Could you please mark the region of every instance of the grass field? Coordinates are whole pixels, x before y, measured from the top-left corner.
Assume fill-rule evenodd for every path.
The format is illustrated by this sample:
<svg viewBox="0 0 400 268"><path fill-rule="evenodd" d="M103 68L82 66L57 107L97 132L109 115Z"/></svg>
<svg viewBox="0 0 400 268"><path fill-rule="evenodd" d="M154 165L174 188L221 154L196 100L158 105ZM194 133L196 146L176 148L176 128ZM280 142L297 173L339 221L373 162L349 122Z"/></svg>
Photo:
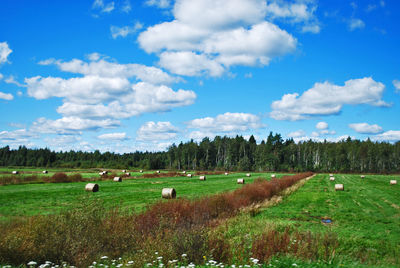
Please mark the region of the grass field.
<svg viewBox="0 0 400 268"><path fill-rule="evenodd" d="M283 230L287 227L302 231L309 231L313 233L329 233L338 237L339 247L335 254L337 259L350 259L351 266L357 267L361 263L381 265L385 267L400 267L400 185L389 185L389 180L397 176L377 175L368 175L364 180L358 175L335 174L335 181L329 181L329 176L325 174L319 174L294 193L286 197L278 205L267 208L261 209L257 215L243 214L230 221L229 236L232 243L238 243L245 234L259 234L268 229L278 229ZM337 183L344 183L344 191L335 191L333 186ZM322 218L331 219L331 223L327 224L322 222Z"/></svg>
<svg viewBox="0 0 400 268"><path fill-rule="evenodd" d="M235 183L238 178L246 178L246 183L250 183L257 177L270 178L271 173L253 173L252 177L247 178L244 173L232 173L227 176L223 175L207 175L207 181L200 181L197 176L190 178L185 177L155 178L142 178L126 179L119 183L111 180L105 181L97 181L100 187L100 191L96 193L90 193L83 191L87 182L65 183L55 183L15 185L0 186L0 220L6 220L13 217L24 216L30 216L40 214L51 214L64 209L71 209L81 202L85 202L89 199L96 198L103 201L106 205L113 206L117 205L122 208L140 211L148 205L160 200L162 188L172 187L176 189L178 198L187 198L192 199L205 195L209 195L221 192L233 190L242 186ZM81 174L85 176L99 177L98 170L94 171L86 170L86 172ZM24 173L18 176L23 176L29 172L41 172L41 170L28 169L28 170L23 169ZM62 170L49 170L49 176L53 173ZM73 170L65 173L81 172L82 170ZM135 174L131 174L131 176L140 176L143 174L138 172ZM146 173L154 173L154 171L150 171Z"/></svg>

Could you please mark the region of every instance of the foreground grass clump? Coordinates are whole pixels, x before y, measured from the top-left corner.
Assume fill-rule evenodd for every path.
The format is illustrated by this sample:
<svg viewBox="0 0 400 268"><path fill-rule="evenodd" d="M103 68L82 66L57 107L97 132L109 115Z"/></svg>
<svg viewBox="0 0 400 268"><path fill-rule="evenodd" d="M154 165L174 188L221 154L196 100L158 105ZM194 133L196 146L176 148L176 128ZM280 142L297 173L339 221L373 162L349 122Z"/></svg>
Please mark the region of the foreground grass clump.
<svg viewBox="0 0 400 268"><path fill-rule="evenodd" d="M260 180L231 192L219 194L191 201L184 199L167 202L160 202L150 207L144 212L140 214L130 214L122 213L117 209L105 210L98 200L81 200L81 207L71 211L66 211L60 214L47 216L38 216L11 222L1 223L0 244L0 263L18 265L34 260L40 263L47 261L58 263L65 261L72 265L86 266L105 255L111 258L131 259L135 261L135 266L140 267L153 260L155 249L162 254L166 261L176 260L185 253L188 263L205 264L207 259L227 263L232 262L231 247L224 236L224 232L214 232L212 227L217 225L225 219L235 215L244 207L269 198L311 174L307 173L293 176L286 176L280 179ZM298 254L288 249L281 250L282 246L278 246L277 252ZM243 262L248 262L253 253L246 250L247 258L243 258ZM291 235L298 237L307 237L298 234L294 231L290 231ZM312 247L303 245L298 248L307 248ZM272 235L280 236L279 232ZM306 240L311 242L314 238Z"/></svg>

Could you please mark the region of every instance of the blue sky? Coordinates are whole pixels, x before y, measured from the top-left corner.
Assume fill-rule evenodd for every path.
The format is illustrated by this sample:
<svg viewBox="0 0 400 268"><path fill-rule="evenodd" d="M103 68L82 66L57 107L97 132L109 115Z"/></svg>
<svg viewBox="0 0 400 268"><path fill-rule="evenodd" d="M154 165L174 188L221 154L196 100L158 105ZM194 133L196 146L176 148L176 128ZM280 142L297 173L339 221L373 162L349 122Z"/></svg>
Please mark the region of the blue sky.
<svg viewBox="0 0 400 268"><path fill-rule="evenodd" d="M291 137L298 141L311 139L336 141L347 137L394 142L400 140L400 55L400 23L399 19L400 3L396 0L321 1L313 0L233 0L225 1L203 0L158 0L24 1L2 0L0 13L0 146L8 145L13 148L23 145L33 148L47 147L56 150L112 151L121 153L139 150L163 150L173 143L218 135L255 135L258 142L267 137L270 131L282 134L283 138Z"/></svg>

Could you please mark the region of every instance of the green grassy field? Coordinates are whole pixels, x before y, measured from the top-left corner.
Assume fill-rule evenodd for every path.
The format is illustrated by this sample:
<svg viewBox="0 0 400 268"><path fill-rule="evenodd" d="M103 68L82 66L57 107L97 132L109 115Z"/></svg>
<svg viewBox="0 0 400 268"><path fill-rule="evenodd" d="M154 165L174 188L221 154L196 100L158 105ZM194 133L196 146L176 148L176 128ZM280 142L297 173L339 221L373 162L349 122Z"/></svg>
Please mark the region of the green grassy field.
<svg viewBox="0 0 400 268"><path fill-rule="evenodd" d="M106 206L118 206L124 209L133 209L136 211L142 211L147 205L160 201L162 188L172 187L176 189L178 198L187 198L191 199L205 195L209 195L221 192L233 190L242 186L235 183L238 178L246 178L246 182L250 183L257 177L270 178L271 173L254 173L250 178L245 177L245 173L232 173L227 176L223 175L207 175L207 181L199 181L198 175L191 178L183 177L161 178L146 178L126 179L119 183L111 181L98 181L100 191L96 193L90 193L83 191L87 182L65 183L53 183L12 185L0 186L0 220L6 220L13 217L55 213L63 209L71 209L81 202L85 202L89 199L96 198L103 201ZM98 177L97 171L93 171L81 174L87 176ZM141 172L130 176L141 175ZM50 175L57 170L51 170ZM76 171L70 171L66 173L78 172ZM35 173L39 170L31 170ZM147 173L154 173L154 171L150 171Z"/></svg>
<svg viewBox="0 0 400 268"><path fill-rule="evenodd" d="M400 263L400 185L389 185L389 180L397 176L377 175L368 175L365 179L361 179L359 175L349 175L335 174L335 181L329 181L329 176L325 174L320 174L308 181L305 185L289 196L284 197L282 202L272 207L261 209L257 215L243 214L231 220L228 235L233 243L238 243L244 234L258 234L268 229L278 229L282 230L288 227L302 231L309 231L313 233L329 233L337 237L339 242L339 248L335 255L339 259L351 259L349 266L356 267L362 262L380 264L384 267L399 267ZM335 191L333 186L337 183L344 184L344 191ZM322 222L322 218L328 218L332 221L329 225Z"/></svg>

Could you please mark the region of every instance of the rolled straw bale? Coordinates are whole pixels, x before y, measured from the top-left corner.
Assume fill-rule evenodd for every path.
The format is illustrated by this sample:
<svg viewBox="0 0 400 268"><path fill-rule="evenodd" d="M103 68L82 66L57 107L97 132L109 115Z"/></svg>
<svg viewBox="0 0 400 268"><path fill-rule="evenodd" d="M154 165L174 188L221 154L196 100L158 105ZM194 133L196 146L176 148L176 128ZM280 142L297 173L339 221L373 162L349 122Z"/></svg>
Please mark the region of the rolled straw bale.
<svg viewBox="0 0 400 268"><path fill-rule="evenodd" d="M141 173L143 173L143 170L138 171Z"/></svg>
<svg viewBox="0 0 400 268"><path fill-rule="evenodd" d="M120 177L114 177L113 180L115 182L122 182L122 178Z"/></svg>
<svg viewBox="0 0 400 268"><path fill-rule="evenodd" d="M329 174L330 177L333 177L333 174Z"/></svg>
<svg viewBox="0 0 400 268"><path fill-rule="evenodd" d="M246 174L247 177L251 177L251 174L249 173Z"/></svg>
<svg viewBox="0 0 400 268"><path fill-rule="evenodd" d="M94 183L88 183L87 185L86 183L85 189L86 191L93 192L98 192L99 190L99 185Z"/></svg>
<svg viewBox="0 0 400 268"><path fill-rule="evenodd" d="M105 174L103 172L99 172L100 177L101 176Z"/></svg>
<svg viewBox="0 0 400 268"><path fill-rule="evenodd" d="M126 173L128 171L124 169L124 170L121 171L124 173Z"/></svg>
<svg viewBox="0 0 400 268"><path fill-rule="evenodd" d="M390 180L390 185L396 185L397 184L397 180Z"/></svg>
<svg viewBox="0 0 400 268"><path fill-rule="evenodd" d="M245 180L243 178L239 178L238 180L237 178L237 184L245 184Z"/></svg>
<svg viewBox="0 0 400 268"><path fill-rule="evenodd" d="M272 173L271 178L276 178L276 176L277 175L273 174Z"/></svg>
<svg viewBox="0 0 400 268"><path fill-rule="evenodd" d="M181 172L184 174L186 174L186 171Z"/></svg>
<svg viewBox="0 0 400 268"><path fill-rule="evenodd" d="M17 171L12 171L12 174L17 175L15 174L19 174L19 172Z"/></svg>
<svg viewBox="0 0 400 268"><path fill-rule="evenodd" d="M155 172L158 174L161 172L158 170Z"/></svg>
<svg viewBox="0 0 400 268"><path fill-rule="evenodd" d="M175 199L176 197L176 190L173 188L163 188L162 191L162 198L171 199Z"/></svg>
<svg viewBox="0 0 400 268"><path fill-rule="evenodd" d="M192 177L192 174L187 174L187 177Z"/></svg>
<svg viewBox="0 0 400 268"><path fill-rule="evenodd" d="M206 179L206 176L204 175L202 176L200 176L199 179L203 181L207 180Z"/></svg>
<svg viewBox="0 0 400 268"><path fill-rule="evenodd" d="M361 178L364 179L365 177L365 175L361 175Z"/></svg>
<svg viewBox="0 0 400 268"><path fill-rule="evenodd" d="M334 181L336 179L334 177L330 177L330 181Z"/></svg>
<svg viewBox="0 0 400 268"><path fill-rule="evenodd" d="M48 174L48 172L49 171L45 170L41 172L44 174Z"/></svg>
<svg viewBox="0 0 400 268"><path fill-rule="evenodd" d="M130 176L130 172L128 172L124 174L127 176Z"/></svg>
<svg viewBox="0 0 400 268"><path fill-rule="evenodd" d="M103 174L108 174L108 171L103 171L102 170Z"/></svg>
<svg viewBox="0 0 400 268"><path fill-rule="evenodd" d="M229 173L227 172L223 173L226 175L229 175Z"/></svg>
<svg viewBox="0 0 400 268"><path fill-rule="evenodd" d="M344 185L342 184L335 184L335 190L338 191L343 191L344 189Z"/></svg>

